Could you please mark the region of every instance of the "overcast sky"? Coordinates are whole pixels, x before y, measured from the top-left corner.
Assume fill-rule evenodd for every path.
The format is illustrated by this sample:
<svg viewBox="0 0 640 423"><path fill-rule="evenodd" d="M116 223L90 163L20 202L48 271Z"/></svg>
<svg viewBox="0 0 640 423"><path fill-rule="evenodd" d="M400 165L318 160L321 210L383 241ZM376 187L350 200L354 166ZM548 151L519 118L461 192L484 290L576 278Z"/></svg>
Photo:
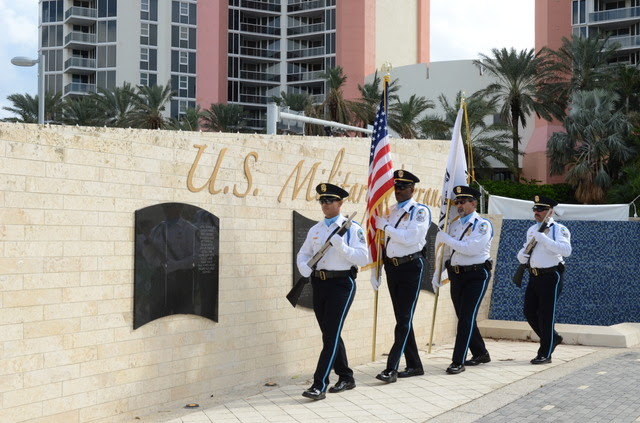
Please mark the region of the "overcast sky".
<svg viewBox="0 0 640 423"><path fill-rule="evenodd" d="M489 54L492 48L513 47L519 50L534 47L534 0L431 0L431 61L476 59L479 53ZM35 58L37 54L37 23L38 19L37 0L0 0L0 27L2 31L0 38L0 74L2 78L0 85L0 118L10 116L2 107L10 105L6 98L11 93L29 93L33 95L37 94L37 71L35 66L30 68L16 67L9 62L13 56L28 56Z"/></svg>

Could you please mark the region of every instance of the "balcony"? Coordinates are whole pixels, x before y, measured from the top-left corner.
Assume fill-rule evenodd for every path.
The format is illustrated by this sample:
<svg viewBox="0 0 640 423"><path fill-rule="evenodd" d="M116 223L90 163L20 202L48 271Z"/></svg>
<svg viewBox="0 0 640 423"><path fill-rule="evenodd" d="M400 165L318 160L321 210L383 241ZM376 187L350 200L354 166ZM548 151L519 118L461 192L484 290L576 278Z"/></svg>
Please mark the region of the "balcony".
<svg viewBox="0 0 640 423"><path fill-rule="evenodd" d="M287 52L287 59L300 58L305 58L317 56L321 56L325 54L325 48L323 45L322 47L308 48L307 49L291 50Z"/></svg>
<svg viewBox="0 0 640 423"><path fill-rule="evenodd" d="M87 50L95 48L96 40L96 34L85 33L79 32L70 32L65 38L64 47L69 48L83 50Z"/></svg>
<svg viewBox="0 0 640 423"><path fill-rule="evenodd" d="M96 66L96 60L79 57L71 57L65 61L64 66L64 71L68 73L81 74L91 74L95 72Z"/></svg>
<svg viewBox="0 0 640 423"><path fill-rule="evenodd" d="M64 89L64 95L83 95L97 92L96 91L96 84L78 83L71 83L66 85Z"/></svg>
<svg viewBox="0 0 640 423"><path fill-rule="evenodd" d="M240 70L240 78L243 79L255 80L268 82L272 82L279 83L280 81L280 75L278 74L255 71Z"/></svg>
<svg viewBox="0 0 640 423"><path fill-rule="evenodd" d="M316 23L316 24L296 26L287 28L287 35L300 35L312 33L325 31L325 23Z"/></svg>
<svg viewBox="0 0 640 423"><path fill-rule="evenodd" d="M279 4L265 3L261 1L247 0L241 0L240 5L241 7L245 8L258 10L271 12L280 13L281 7Z"/></svg>
<svg viewBox="0 0 640 423"><path fill-rule="evenodd" d="M280 36L282 30L278 27L267 26L245 23L240 23L240 30L244 32L248 32L254 34L261 34L275 36Z"/></svg>
<svg viewBox="0 0 640 423"><path fill-rule="evenodd" d="M292 73L287 75L287 82L303 82L315 80L320 80L324 79L323 74L324 76L324 71L315 71L311 72Z"/></svg>
<svg viewBox="0 0 640 423"><path fill-rule="evenodd" d="M240 94L240 99L239 99L241 103L260 104L267 104L272 98L272 96L261 95L247 94Z"/></svg>
<svg viewBox="0 0 640 423"><path fill-rule="evenodd" d="M248 56L275 59L280 59L281 54L279 50L271 50L258 48L248 47L240 47L240 54Z"/></svg>
<svg viewBox="0 0 640 423"><path fill-rule="evenodd" d="M308 1L289 4L287 7L288 13L292 13L311 10L318 9L324 9L325 5L325 0L316 0L314 1Z"/></svg>
<svg viewBox="0 0 640 423"><path fill-rule="evenodd" d="M97 16L97 9L93 8L79 7L75 6L66 10L65 15L64 23L72 24L85 25L95 23Z"/></svg>
<svg viewBox="0 0 640 423"><path fill-rule="evenodd" d="M605 47L610 47L614 45L618 45L618 50L640 49L640 36L627 36L625 37L615 37L609 38L605 44Z"/></svg>
<svg viewBox="0 0 640 423"><path fill-rule="evenodd" d="M640 21L640 7L632 7L630 8L625 8L589 13L589 23L597 24L602 23L631 22Z"/></svg>

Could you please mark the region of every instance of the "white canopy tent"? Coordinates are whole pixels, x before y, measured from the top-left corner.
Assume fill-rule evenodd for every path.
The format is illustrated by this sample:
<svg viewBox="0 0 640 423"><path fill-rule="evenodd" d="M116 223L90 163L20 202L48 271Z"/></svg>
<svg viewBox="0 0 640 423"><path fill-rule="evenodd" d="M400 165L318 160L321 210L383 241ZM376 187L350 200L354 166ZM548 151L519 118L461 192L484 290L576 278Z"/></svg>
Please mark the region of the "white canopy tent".
<svg viewBox="0 0 640 423"><path fill-rule="evenodd" d="M587 205L565 204L560 203L554 209L554 214L558 216L563 220L617 221L627 221L629 218L629 210L630 204ZM488 204L488 214L502 214L504 219L532 219L533 214L532 209L533 205L533 201L522 200L498 196L490 194Z"/></svg>

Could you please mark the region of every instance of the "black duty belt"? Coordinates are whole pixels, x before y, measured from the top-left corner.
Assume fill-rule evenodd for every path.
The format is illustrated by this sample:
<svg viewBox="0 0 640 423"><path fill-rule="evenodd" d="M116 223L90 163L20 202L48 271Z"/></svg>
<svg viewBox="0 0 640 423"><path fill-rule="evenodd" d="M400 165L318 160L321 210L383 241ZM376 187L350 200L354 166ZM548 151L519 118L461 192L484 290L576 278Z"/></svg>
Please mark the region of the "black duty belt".
<svg viewBox="0 0 640 423"><path fill-rule="evenodd" d="M313 272L312 276L319 279L323 280L339 278L344 278L353 276L352 270L333 271L325 270L317 270Z"/></svg>
<svg viewBox="0 0 640 423"><path fill-rule="evenodd" d="M479 264L475 264L466 266L458 265L447 265L447 269L451 272L455 273L456 274L465 273L470 271L481 270L487 269L487 264L485 263L481 263Z"/></svg>
<svg viewBox="0 0 640 423"><path fill-rule="evenodd" d="M552 272L559 271L559 264L555 266L546 268L530 268L529 270L532 275L537 276L548 273Z"/></svg>
<svg viewBox="0 0 640 423"><path fill-rule="evenodd" d="M387 257L384 259L384 263L387 264L392 265L397 267L398 266L416 259L422 257L422 253L421 252L417 252L415 253L401 257L395 257L391 258Z"/></svg>

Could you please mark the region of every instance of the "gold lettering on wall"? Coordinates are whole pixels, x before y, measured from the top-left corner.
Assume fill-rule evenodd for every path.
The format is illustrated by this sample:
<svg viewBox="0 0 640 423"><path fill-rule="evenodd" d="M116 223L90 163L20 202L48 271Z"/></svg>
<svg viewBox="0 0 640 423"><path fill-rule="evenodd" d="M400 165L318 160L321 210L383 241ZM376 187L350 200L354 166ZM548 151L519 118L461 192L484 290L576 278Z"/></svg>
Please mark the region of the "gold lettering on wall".
<svg viewBox="0 0 640 423"><path fill-rule="evenodd" d="M216 180L223 158L228 148L223 148L220 153L217 160L214 170L211 175L207 183L200 188L196 188L193 183L193 178L195 174L198 163L202 154L207 147L206 145L194 145L194 147L198 148L198 152L190 170L188 176L187 181L187 185L188 189L192 192L198 192L204 189L208 185L210 193L214 195L222 191L219 189L215 189L215 184Z"/></svg>
<svg viewBox="0 0 640 423"><path fill-rule="evenodd" d="M254 162L257 162L258 158L258 152L251 152L244 158L244 173L247 180L247 188L245 192L241 193L237 191L236 185L234 185L233 194L240 198L244 198L250 191L252 187L253 180L251 172L249 165L249 158L252 157L254 158ZM253 194L255 197L258 193L258 190L256 189Z"/></svg>
<svg viewBox="0 0 640 423"><path fill-rule="evenodd" d="M311 201L315 199L315 195L311 196L313 180L318 168L321 163L319 162L314 163L314 164L302 181L300 183L300 177L305 160L301 160L293 170L285 182L277 198L278 202L282 202L282 197L294 174L296 175L291 199L294 200L296 199L300 190L301 190L305 183L307 183L306 198L307 201Z"/></svg>

